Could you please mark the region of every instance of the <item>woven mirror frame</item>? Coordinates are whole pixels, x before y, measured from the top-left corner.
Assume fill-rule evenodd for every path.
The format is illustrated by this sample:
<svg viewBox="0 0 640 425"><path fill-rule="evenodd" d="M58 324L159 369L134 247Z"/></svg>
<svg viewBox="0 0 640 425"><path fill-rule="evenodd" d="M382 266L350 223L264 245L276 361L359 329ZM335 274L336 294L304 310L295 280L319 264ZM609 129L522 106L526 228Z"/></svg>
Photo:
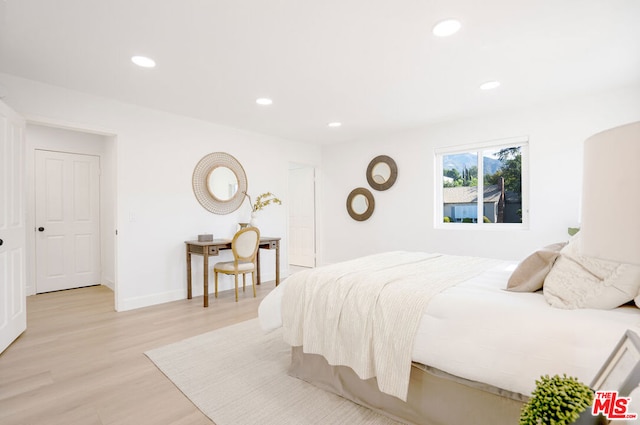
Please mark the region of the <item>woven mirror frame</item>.
<svg viewBox="0 0 640 425"><path fill-rule="evenodd" d="M192 179L193 191L199 203L207 210L215 214L223 215L228 214L236 210L240 207L244 200L248 185L245 171L239 161L231 155L223 152L215 152L205 156L199 161L194 170ZM209 180L212 173L217 167L225 167L232 171L237 180L237 188L234 194L228 199L221 199L215 196L210 189L210 184Z"/></svg>

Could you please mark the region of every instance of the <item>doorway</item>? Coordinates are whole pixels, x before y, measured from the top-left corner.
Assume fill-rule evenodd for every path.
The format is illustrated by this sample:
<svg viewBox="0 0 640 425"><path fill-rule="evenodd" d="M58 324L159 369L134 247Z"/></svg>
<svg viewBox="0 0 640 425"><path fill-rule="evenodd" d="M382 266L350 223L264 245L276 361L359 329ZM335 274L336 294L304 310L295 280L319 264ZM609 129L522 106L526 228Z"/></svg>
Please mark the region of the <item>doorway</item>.
<svg viewBox="0 0 640 425"><path fill-rule="evenodd" d="M28 123L26 129L27 209L33 213L27 215L27 227L30 231L27 240L28 257L27 262L27 295L74 287L101 284L114 290L114 306L117 310L116 277L116 141L116 136L75 129L62 128L48 124ZM65 206L71 196L76 205ZM63 227L67 236L57 235ZM71 192L63 196L62 191Z"/></svg>
<svg viewBox="0 0 640 425"><path fill-rule="evenodd" d="M290 272L304 268L316 267L316 228L315 205L315 169L311 166L291 163L289 169L289 258Z"/></svg>

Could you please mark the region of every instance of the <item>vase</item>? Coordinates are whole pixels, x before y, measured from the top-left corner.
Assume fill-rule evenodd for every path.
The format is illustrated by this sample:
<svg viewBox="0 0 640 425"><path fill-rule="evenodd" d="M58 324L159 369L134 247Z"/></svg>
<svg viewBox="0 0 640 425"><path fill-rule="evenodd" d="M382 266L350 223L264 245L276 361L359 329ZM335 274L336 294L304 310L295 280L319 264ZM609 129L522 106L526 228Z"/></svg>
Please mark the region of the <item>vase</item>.
<svg viewBox="0 0 640 425"><path fill-rule="evenodd" d="M257 213L258 212L254 211L251 213L250 226L255 227L257 227Z"/></svg>

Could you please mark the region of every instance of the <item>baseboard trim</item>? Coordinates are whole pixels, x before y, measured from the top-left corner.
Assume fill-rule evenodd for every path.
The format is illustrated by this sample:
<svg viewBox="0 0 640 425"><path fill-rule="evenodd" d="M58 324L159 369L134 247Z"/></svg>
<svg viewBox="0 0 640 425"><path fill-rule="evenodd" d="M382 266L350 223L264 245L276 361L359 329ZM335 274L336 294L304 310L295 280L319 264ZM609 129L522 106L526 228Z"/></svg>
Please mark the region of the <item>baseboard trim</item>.
<svg viewBox="0 0 640 425"><path fill-rule="evenodd" d="M136 297L117 300L117 306L116 311L121 312L179 300L186 299L186 287L182 290L176 290ZM234 285L233 278L228 276L220 276L219 287L219 291L234 289ZM203 296L203 286L201 281L199 282L193 281L193 297ZM261 281L266 283L275 280L275 273L266 273L261 277ZM213 294L214 286L213 282L209 282L209 288L210 294ZM248 283L250 283L250 278L248 274ZM109 287L105 281L104 285ZM240 284L242 282L240 277Z"/></svg>
<svg viewBox="0 0 640 425"><path fill-rule="evenodd" d="M126 311L155 305L187 298L186 297L186 287L185 290L177 290L137 297L122 299L118 300L117 307L118 312Z"/></svg>
<svg viewBox="0 0 640 425"><path fill-rule="evenodd" d="M103 278L102 285L107 287L113 291L115 291L115 284L113 280Z"/></svg>

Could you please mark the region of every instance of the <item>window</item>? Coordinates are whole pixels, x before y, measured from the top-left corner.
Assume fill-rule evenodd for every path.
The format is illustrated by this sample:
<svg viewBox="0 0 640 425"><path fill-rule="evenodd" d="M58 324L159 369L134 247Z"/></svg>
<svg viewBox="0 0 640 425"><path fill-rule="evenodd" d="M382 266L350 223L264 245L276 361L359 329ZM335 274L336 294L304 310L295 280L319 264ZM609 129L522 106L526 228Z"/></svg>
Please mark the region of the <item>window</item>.
<svg viewBox="0 0 640 425"><path fill-rule="evenodd" d="M471 225L478 226L511 226L525 228L528 222L527 169L528 137L516 138L460 147L436 149L436 227L457 226Z"/></svg>

